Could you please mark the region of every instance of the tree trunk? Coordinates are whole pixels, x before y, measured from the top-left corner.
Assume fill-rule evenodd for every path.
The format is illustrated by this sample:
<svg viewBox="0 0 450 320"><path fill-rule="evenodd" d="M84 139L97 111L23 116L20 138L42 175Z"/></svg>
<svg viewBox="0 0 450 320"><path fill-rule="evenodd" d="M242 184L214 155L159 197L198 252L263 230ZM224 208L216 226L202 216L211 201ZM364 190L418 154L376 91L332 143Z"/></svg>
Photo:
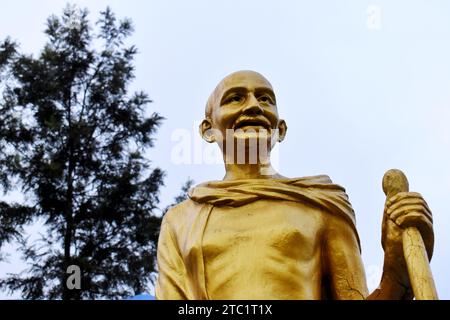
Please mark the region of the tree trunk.
<svg viewBox="0 0 450 320"><path fill-rule="evenodd" d="M72 264L71 250L72 240L72 236L74 231L73 218L73 183L74 161L74 149L72 125L71 104L70 100L71 98L71 93L69 93L68 114L68 135L69 155L67 179L67 193L66 198L65 219L66 225L64 237L64 259L63 266L64 270L62 270L63 274L63 284L62 282L63 289L62 300L71 300L74 296L72 290L69 289L67 283L68 276L67 271L68 267Z"/></svg>

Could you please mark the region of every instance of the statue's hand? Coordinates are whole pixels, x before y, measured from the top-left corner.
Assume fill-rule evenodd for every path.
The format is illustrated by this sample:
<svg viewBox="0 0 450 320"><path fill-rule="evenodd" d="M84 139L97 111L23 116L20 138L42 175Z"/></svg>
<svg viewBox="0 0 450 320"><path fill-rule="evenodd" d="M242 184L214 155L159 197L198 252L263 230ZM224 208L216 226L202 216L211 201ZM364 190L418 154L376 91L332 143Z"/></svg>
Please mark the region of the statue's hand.
<svg viewBox="0 0 450 320"><path fill-rule="evenodd" d="M406 288L410 288L410 284L406 264L403 253L402 236L403 230L409 227L415 227L420 231L430 260L432 256L434 244L434 237L431 211L426 202L419 193L411 192L400 192L386 201L384 212L382 230L382 244L385 252L384 273Z"/></svg>

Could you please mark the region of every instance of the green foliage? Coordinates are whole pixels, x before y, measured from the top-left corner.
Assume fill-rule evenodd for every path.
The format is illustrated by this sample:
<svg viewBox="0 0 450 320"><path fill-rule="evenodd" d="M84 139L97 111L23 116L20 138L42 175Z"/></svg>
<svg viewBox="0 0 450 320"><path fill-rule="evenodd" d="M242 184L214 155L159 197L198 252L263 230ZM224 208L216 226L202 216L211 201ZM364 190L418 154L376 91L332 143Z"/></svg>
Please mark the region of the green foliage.
<svg viewBox="0 0 450 320"><path fill-rule="evenodd" d="M192 179L188 178L188 179L184 184L181 189L181 193L174 198L174 202L168 207L163 211L167 212L170 207L179 203L180 203L188 198L188 192L190 188L194 185L194 181Z"/></svg>
<svg viewBox="0 0 450 320"><path fill-rule="evenodd" d="M159 114L147 112L150 100L145 92L129 93L129 87L134 77L133 59L137 53L136 47L126 45L126 41L133 31L131 20L119 21L108 7L94 26L89 23L87 11L68 5L62 15L48 18L45 33L49 39L38 57L19 53L17 45L7 38L0 46L0 75L1 87L0 110L0 182L5 191L18 187L28 196L28 202L20 204L0 203L0 244L15 239L21 240L23 256L30 267L23 272L2 280L0 285L12 291L19 290L25 299L74 299L119 298L143 292L151 280L151 273L155 271L155 258L157 234L161 219L154 214L158 204L159 187L163 184L163 172L157 168L151 168L148 160L143 157L144 152L153 145L153 136L163 119ZM44 221L47 233L39 240L31 244L20 237L22 225L38 219ZM68 290L66 268L71 265L78 265L82 270L81 290Z"/></svg>

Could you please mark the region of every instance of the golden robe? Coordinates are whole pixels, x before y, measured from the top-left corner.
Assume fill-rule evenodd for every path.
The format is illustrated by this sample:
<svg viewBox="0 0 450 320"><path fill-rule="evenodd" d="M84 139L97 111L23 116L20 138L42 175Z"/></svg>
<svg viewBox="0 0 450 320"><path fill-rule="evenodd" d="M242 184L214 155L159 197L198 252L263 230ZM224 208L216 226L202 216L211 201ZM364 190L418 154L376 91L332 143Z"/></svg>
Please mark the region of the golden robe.
<svg viewBox="0 0 450 320"><path fill-rule="evenodd" d="M255 179L208 182L191 189L187 200L171 208L163 219L158 246L158 269L159 273L156 289L156 299L322 299L326 298L361 299L366 295L365 277L360 257L359 241L355 225L355 216L344 189L334 183L326 175L293 179Z"/></svg>

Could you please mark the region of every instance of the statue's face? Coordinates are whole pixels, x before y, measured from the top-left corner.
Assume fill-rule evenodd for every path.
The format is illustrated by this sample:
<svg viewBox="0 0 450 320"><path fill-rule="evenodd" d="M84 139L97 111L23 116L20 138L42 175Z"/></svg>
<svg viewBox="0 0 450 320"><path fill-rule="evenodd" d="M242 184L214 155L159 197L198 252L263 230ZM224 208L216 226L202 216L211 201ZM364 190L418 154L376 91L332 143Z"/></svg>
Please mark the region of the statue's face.
<svg viewBox="0 0 450 320"><path fill-rule="evenodd" d="M251 71L241 71L230 75L221 81L212 96L211 127L221 133L222 139L225 140L227 136L227 130L233 130L235 138L248 138L258 136L262 133L270 137L275 129L279 129L280 125L284 126L283 131L285 131L285 125L284 121L279 119L276 103L276 99L271 85L261 74Z"/></svg>

